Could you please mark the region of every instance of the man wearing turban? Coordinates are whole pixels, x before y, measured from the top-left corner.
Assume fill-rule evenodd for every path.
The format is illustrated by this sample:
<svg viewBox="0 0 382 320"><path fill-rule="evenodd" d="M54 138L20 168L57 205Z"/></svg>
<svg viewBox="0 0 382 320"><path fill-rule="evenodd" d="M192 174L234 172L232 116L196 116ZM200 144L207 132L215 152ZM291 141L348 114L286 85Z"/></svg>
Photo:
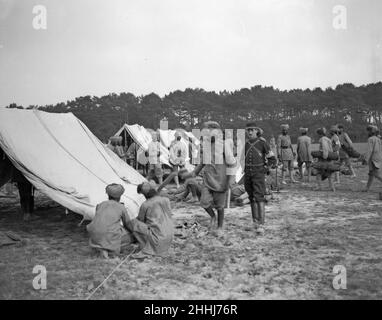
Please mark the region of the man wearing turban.
<svg viewBox="0 0 382 320"><path fill-rule="evenodd" d="M356 176L350 160L350 156L349 152L353 151L354 153L354 148L353 143L348 134L344 131L344 127L341 123L337 125L339 131L338 132L338 136L340 141L341 147L339 154L340 154L340 159L341 163L343 163L348 167L351 174L351 178L355 178Z"/></svg>
<svg viewBox="0 0 382 320"><path fill-rule="evenodd" d="M381 140L378 136L379 130L377 126L371 125L367 126L368 137L369 135L368 142L368 147L367 152L365 156L365 159L369 166L369 175L367 184L364 190L365 192L369 191L375 177L382 182L382 144Z"/></svg>
<svg viewBox="0 0 382 320"><path fill-rule="evenodd" d="M308 135L307 137L308 128L300 128L300 130L301 136L298 137L297 142L297 159L301 180L302 181L304 181L304 175L302 166L303 166L304 162L307 170L307 180L308 184L310 182L311 170L311 166L313 159L311 153L311 139Z"/></svg>
<svg viewBox="0 0 382 320"><path fill-rule="evenodd" d="M120 199L125 190L122 185L113 183L106 187L106 192L109 199L101 203L96 206L96 212L93 220L87 227L90 238L89 242L90 246L101 251L103 257L108 258L109 253L119 254L122 247L130 244L132 239L130 234L126 229L127 225L130 220L129 216L125 207L120 201Z"/></svg>
<svg viewBox="0 0 382 320"><path fill-rule="evenodd" d="M235 182L236 166L236 160L234 156L232 148L226 148L223 139L223 134L219 124L214 121L208 121L203 124L201 135L202 144L200 152L201 162L190 175L195 178L203 168L203 184L201 192L200 204L210 216L210 228L214 228L216 217L214 209L217 211L217 234L221 236L224 218L224 209L226 201L226 193L228 189ZM189 177L189 175L183 175L185 179Z"/></svg>
<svg viewBox="0 0 382 320"><path fill-rule="evenodd" d="M147 179L150 180L154 178L155 176L158 180L158 184L162 184L163 180L163 173L162 164L160 159L161 151L161 144L159 140L159 132L152 132L152 141L149 143L148 148L147 154L149 163L149 173Z"/></svg>
<svg viewBox="0 0 382 320"><path fill-rule="evenodd" d="M175 134L175 140L171 142L169 153L169 161L172 166L173 166L172 171L174 174L172 175L177 187L178 189L179 187L179 179L178 175L179 169L185 168L187 153L187 146L185 142L181 141L182 137L181 133L177 131Z"/></svg>
<svg viewBox="0 0 382 320"><path fill-rule="evenodd" d="M138 217L129 221L127 227L139 244L140 248L140 252L134 255L133 258L145 258L149 256L156 255L163 256L167 254L173 240L174 232L174 225L172 220L172 216L170 202L168 198L160 196L149 182L145 182L137 186L137 193L145 195L146 201L140 206Z"/></svg>
<svg viewBox="0 0 382 320"><path fill-rule="evenodd" d="M126 162L126 154L123 149L122 142L123 139L122 136L114 136L110 137L110 144L108 144L109 149L110 149L119 156L122 160Z"/></svg>
<svg viewBox="0 0 382 320"><path fill-rule="evenodd" d="M340 160L340 153L341 145L340 140L338 134L339 129L337 125L333 125L330 127L329 134L329 138L331 139L333 152L337 154L338 156L338 160ZM335 179L334 183L340 184L340 172L338 171L336 172L335 173Z"/></svg>
<svg viewBox="0 0 382 320"><path fill-rule="evenodd" d="M332 174L334 171L330 168L331 160L329 160L329 153L333 153L332 141L326 135L326 128L322 127L317 129L317 133L319 137L319 149L322 153L322 158L319 158L318 162L313 165L317 171L316 179L317 183L317 188L314 190L321 191L321 180L328 179L329 187L334 193L335 189L332 179Z"/></svg>
<svg viewBox="0 0 382 320"><path fill-rule="evenodd" d="M283 165L281 180L281 183L286 184L284 177L287 166L288 167L290 179L292 183L296 182L294 178L294 165L293 163L295 155L292 145L290 136L288 135L289 125L284 123L281 127L282 132L278 137L277 144L278 154L279 160Z"/></svg>

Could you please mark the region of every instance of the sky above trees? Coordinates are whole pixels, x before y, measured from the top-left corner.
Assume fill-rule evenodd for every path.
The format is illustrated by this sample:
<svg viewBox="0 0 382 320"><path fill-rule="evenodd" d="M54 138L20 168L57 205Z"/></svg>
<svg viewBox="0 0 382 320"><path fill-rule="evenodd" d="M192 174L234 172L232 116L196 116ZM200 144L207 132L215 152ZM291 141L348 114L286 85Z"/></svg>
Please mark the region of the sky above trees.
<svg viewBox="0 0 382 320"><path fill-rule="evenodd" d="M382 20L379 16L382 11L382 1L374 0L359 1L355 0L192 0L128 0L46 0L32 1L0 0L0 107L13 102L26 106L33 104L53 104L80 96L91 95L101 96L113 92L130 92L136 95L145 95L152 92L162 96L172 91L188 88L202 88L206 90L238 90L256 85L272 86L282 89L327 87L349 82L358 85L382 81ZM37 30L33 28L33 8L36 4L46 6L47 30ZM346 29L337 29L332 25L336 15L332 10L337 4L346 7Z"/></svg>

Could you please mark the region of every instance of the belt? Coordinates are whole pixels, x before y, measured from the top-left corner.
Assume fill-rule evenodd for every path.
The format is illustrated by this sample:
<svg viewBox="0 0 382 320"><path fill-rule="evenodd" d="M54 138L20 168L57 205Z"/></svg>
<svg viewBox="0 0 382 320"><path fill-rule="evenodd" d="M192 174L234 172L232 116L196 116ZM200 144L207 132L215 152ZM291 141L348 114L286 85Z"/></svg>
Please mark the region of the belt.
<svg viewBox="0 0 382 320"><path fill-rule="evenodd" d="M290 146L281 146L282 149L286 149L290 148Z"/></svg>
<svg viewBox="0 0 382 320"><path fill-rule="evenodd" d="M264 166L264 163L260 164L245 164L245 167L259 167Z"/></svg>

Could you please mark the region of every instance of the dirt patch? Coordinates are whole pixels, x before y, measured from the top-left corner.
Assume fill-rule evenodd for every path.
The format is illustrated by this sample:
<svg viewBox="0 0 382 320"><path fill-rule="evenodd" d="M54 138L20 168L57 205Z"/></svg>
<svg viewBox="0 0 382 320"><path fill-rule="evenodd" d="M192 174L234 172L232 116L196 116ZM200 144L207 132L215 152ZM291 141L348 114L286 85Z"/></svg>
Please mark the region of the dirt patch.
<svg viewBox="0 0 382 320"><path fill-rule="evenodd" d="M249 206L227 209L224 237L218 239L215 235L202 233L201 237L191 236L183 238L177 237L168 257L142 261L127 260L91 299L367 299L382 299L382 228L381 201L377 200L380 187L377 182L370 193L361 193L361 181L367 180L366 168L358 168L356 181L342 175L342 182L336 193L312 191L310 186L299 184L288 186L275 196L275 200L266 205L266 234L257 237L251 229ZM0 231L13 230L27 241L22 245L0 247L0 299L85 299L90 293L122 260L118 259L107 261L94 257L89 248L85 225L78 226L82 216L71 213L66 215L64 209L39 194L37 201L37 220L25 223L17 211L18 199L1 198L0 211ZM200 231L205 230L209 219L199 206L180 203L172 203L179 224L192 218L198 222ZM44 265L47 270L47 290L33 290L32 281L35 276L32 272L34 265ZM334 275L332 271L335 265L345 265L347 273L347 290L334 290L332 284Z"/></svg>

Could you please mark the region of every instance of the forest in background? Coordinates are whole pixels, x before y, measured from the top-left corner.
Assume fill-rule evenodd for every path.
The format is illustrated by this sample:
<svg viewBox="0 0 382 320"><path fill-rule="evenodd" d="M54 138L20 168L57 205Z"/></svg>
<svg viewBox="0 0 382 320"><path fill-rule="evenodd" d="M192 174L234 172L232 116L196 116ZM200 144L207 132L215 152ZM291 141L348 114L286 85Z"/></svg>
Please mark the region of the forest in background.
<svg viewBox="0 0 382 320"><path fill-rule="evenodd" d="M87 125L92 132L101 140L105 142L125 123L132 124L137 123L147 128L158 129L161 120L168 119L169 128L184 128L188 130L199 127L204 121L211 120L219 122L223 128L237 129L245 127L246 122L255 121L264 131L264 135L268 138L273 135L277 136L280 130L280 124L289 123L291 136L294 143L299 133L299 127L304 126L310 129L309 135L316 140L315 129L321 126L328 127L333 124L342 123L354 142L364 142L367 138L365 127L371 123L381 126L382 122L382 82L357 87L350 83L338 84L335 88L296 89L283 91L272 87L258 85L234 91L208 91L198 88L194 89L176 90L162 97L154 93L138 96L131 93L112 93L99 97L89 95L78 97L73 100L50 105L38 106L34 105L22 106L12 103L6 108L13 108L38 109L44 111L58 113L71 112Z"/></svg>

